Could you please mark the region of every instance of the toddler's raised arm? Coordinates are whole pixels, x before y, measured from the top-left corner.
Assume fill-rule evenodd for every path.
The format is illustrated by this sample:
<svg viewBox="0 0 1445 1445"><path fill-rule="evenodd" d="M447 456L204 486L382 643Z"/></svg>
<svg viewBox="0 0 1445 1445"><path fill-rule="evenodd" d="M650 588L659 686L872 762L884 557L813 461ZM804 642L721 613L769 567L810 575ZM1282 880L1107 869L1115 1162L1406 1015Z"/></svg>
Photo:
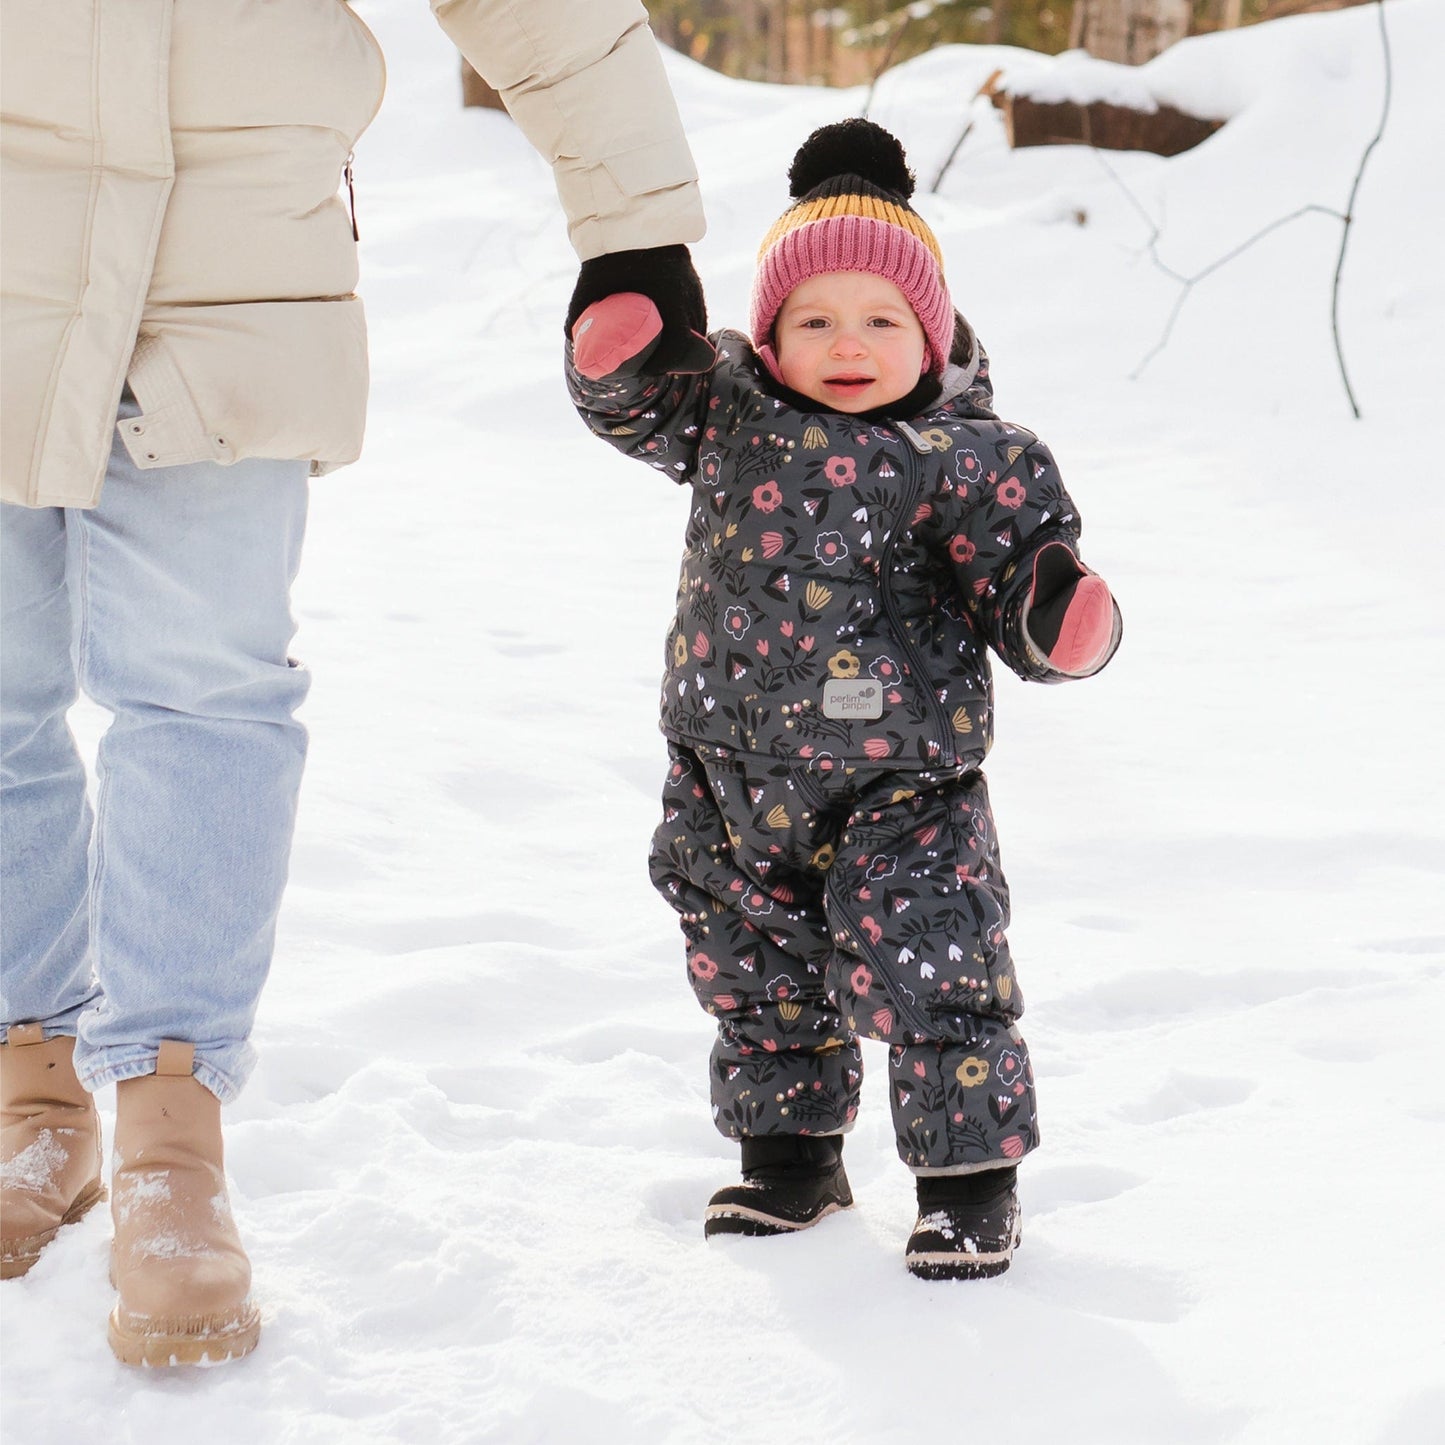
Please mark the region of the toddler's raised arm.
<svg viewBox="0 0 1445 1445"><path fill-rule="evenodd" d="M570 396L590 430L627 454L638 457L682 483L695 469L705 403L717 354L705 335L705 309L701 287L685 247L673 246L649 251L622 252L595 258L584 263L568 312L566 375Z"/></svg>

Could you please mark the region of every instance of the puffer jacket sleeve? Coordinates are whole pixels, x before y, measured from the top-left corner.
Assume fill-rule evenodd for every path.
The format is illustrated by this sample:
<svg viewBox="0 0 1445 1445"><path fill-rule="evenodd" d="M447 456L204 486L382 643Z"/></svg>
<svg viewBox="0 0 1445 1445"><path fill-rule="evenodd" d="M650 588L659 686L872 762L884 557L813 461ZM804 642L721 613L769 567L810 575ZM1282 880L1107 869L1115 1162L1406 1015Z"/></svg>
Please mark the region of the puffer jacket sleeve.
<svg viewBox="0 0 1445 1445"><path fill-rule="evenodd" d="M1063 543L1077 557L1081 522L1048 447L1020 428L1006 428L995 443L979 446L979 481L958 481L938 500L930 526L953 571L965 605L984 638L1009 668L1026 680L1063 682L1067 675L1053 668L1029 642L1022 621L1036 554L1048 543Z"/></svg>
<svg viewBox="0 0 1445 1445"><path fill-rule="evenodd" d="M574 249L582 260L613 252L697 241L705 229L694 164L645 8L631 0L429 0L439 22L478 73L494 88L532 145L551 163Z"/></svg>
<svg viewBox="0 0 1445 1445"><path fill-rule="evenodd" d="M580 415L591 431L626 455L642 460L680 483L690 483L696 474L714 382L714 371L695 374L610 376L595 381L581 375L573 364L571 343L567 343L565 371L568 391Z"/></svg>

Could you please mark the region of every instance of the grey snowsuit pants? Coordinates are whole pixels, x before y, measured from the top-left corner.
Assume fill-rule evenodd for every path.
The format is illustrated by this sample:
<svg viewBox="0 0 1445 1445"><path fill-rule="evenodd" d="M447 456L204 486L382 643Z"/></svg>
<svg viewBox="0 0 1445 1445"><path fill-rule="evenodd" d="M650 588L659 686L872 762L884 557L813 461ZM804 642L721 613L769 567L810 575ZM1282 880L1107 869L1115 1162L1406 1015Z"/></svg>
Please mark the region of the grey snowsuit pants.
<svg viewBox="0 0 1445 1445"><path fill-rule="evenodd" d="M727 1137L847 1131L856 1115L862 1076L861 1036L889 1045L890 1095L900 1157L915 1170L963 1170L1015 1162L1039 1142L1028 1052L1015 1024L1023 1008L1006 941L1008 898L983 774L974 770L928 774L847 769L822 755L799 761L750 757L672 743L662 820L652 841L652 881L680 915L691 984L701 1004L719 1022L711 1075L715 1122Z"/></svg>

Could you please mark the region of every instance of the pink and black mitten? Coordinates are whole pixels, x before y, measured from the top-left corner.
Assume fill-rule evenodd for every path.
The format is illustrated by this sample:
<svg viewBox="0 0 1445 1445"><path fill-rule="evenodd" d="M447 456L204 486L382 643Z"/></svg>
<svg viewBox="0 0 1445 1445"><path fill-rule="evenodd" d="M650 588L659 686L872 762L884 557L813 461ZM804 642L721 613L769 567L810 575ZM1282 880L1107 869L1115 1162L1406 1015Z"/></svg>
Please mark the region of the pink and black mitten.
<svg viewBox="0 0 1445 1445"><path fill-rule="evenodd" d="M1122 629L1120 613L1105 581L1080 563L1068 546L1054 541L1041 548L1034 558L1032 581L1022 620L1028 639L1053 670L1069 677L1088 677L1101 670L1118 647Z"/></svg>
<svg viewBox="0 0 1445 1445"><path fill-rule="evenodd" d="M685 245L611 252L583 262L567 313L566 332L573 345L573 361L578 371L588 379L641 374L686 374L707 371L715 361L715 352L706 338L706 312L702 288Z"/></svg>

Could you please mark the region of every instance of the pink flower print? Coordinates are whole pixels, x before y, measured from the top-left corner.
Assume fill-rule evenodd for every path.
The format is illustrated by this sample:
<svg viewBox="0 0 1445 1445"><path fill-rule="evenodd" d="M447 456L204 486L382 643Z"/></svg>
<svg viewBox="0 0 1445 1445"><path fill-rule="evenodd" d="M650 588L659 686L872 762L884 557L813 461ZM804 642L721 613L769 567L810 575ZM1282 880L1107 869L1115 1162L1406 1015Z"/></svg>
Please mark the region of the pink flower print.
<svg viewBox="0 0 1445 1445"><path fill-rule="evenodd" d="M831 456L824 465L824 475L835 488L851 485L856 481L856 460L851 457Z"/></svg>
<svg viewBox="0 0 1445 1445"><path fill-rule="evenodd" d="M881 1008L872 1014L872 1021L878 1033L885 1036L891 1034L894 1021L892 1011L886 1008Z"/></svg>
<svg viewBox="0 0 1445 1445"><path fill-rule="evenodd" d="M739 606L728 607L724 617L724 627L733 640L739 640L749 629L751 619L746 608Z"/></svg>
<svg viewBox="0 0 1445 1445"><path fill-rule="evenodd" d="M735 996L728 994L720 994L712 996L714 1004L723 1009L731 1011L736 1008L737 1004Z"/></svg>
<svg viewBox="0 0 1445 1445"><path fill-rule="evenodd" d="M700 660L707 658L711 650L710 641L702 631L697 631L692 646L693 655Z"/></svg>
<svg viewBox="0 0 1445 1445"><path fill-rule="evenodd" d="M769 981L766 987L766 991L769 998L776 1001L787 1001L797 990L797 986L789 976L783 975Z"/></svg>
<svg viewBox="0 0 1445 1445"><path fill-rule="evenodd" d="M930 503L924 502L917 507L911 519L911 525L916 527L931 516L933 509Z"/></svg>
<svg viewBox="0 0 1445 1445"><path fill-rule="evenodd" d="M955 456L955 470L957 478L962 482L966 483L978 480L984 473L979 458L972 449L961 449Z"/></svg>
<svg viewBox="0 0 1445 1445"><path fill-rule="evenodd" d="M815 644L815 638L811 635L806 635L798 640L798 646L800 651L805 652L811 651Z"/></svg>
<svg viewBox="0 0 1445 1445"><path fill-rule="evenodd" d="M880 760L889 756L891 749L891 744L887 738L879 737L872 737L864 739L863 748L866 756L873 760Z"/></svg>
<svg viewBox="0 0 1445 1445"><path fill-rule="evenodd" d="M1023 1061L1017 1053L1011 1050L1002 1050L994 1065L997 1076L1006 1084L1023 1077L1024 1071Z"/></svg>
<svg viewBox="0 0 1445 1445"><path fill-rule="evenodd" d="M762 1046L765 1051L770 1052L776 1052L778 1048L777 1042L770 1038L762 1040Z"/></svg>
<svg viewBox="0 0 1445 1445"><path fill-rule="evenodd" d="M769 642L765 639L758 639L755 643L755 649L760 656L766 658L769 653Z"/></svg>
<svg viewBox="0 0 1445 1445"><path fill-rule="evenodd" d="M764 513L772 513L782 504L783 496L775 480L769 480L754 488L752 492L752 502L757 509Z"/></svg>
<svg viewBox="0 0 1445 1445"><path fill-rule="evenodd" d="M880 943L882 936L882 930L879 924L869 914L860 919L860 925L872 944L876 946Z"/></svg>
<svg viewBox="0 0 1445 1445"><path fill-rule="evenodd" d="M922 1059L915 1061L913 1068L915 1075L920 1078L926 1077L926 1065Z"/></svg>
<svg viewBox="0 0 1445 1445"><path fill-rule="evenodd" d="M896 871L897 856L879 855L874 857L867 870L866 877L872 881L877 881L890 876Z"/></svg>
<svg viewBox="0 0 1445 1445"><path fill-rule="evenodd" d="M702 953L694 953L689 961L689 968L696 977L705 982L715 977L718 971L718 964L707 955Z"/></svg>
<svg viewBox="0 0 1445 1445"><path fill-rule="evenodd" d="M935 841L940 831L937 824L930 824L915 832L915 838L919 845L926 849Z"/></svg>
<svg viewBox="0 0 1445 1445"><path fill-rule="evenodd" d="M975 544L967 537L962 534L956 534L949 542L949 554L953 562L958 565L967 565L973 560L976 553Z"/></svg>
<svg viewBox="0 0 1445 1445"><path fill-rule="evenodd" d="M888 655L880 655L869 664L869 674L885 685L896 681L899 675L898 665Z"/></svg>
<svg viewBox="0 0 1445 1445"><path fill-rule="evenodd" d="M782 550L785 544L783 535L775 531L767 531L762 534L761 541L763 555L765 559L772 559Z"/></svg>
<svg viewBox="0 0 1445 1445"><path fill-rule="evenodd" d="M1010 1135L1003 1139L1000 1146L1004 1156L1013 1159L1021 1158L1024 1153L1024 1143L1021 1137L1017 1135Z"/></svg>
<svg viewBox="0 0 1445 1445"><path fill-rule="evenodd" d="M861 997L866 997L870 992L873 982L873 976L870 970L864 965L860 964L853 972L850 978L850 984L854 993Z"/></svg>
<svg viewBox="0 0 1445 1445"><path fill-rule="evenodd" d="M848 556L849 550L841 533L835 532L823 532L818 535L815 547L815 555L820 562L830 567Z"/></svg>
<svg viewBox="0 0 1445 1445"><path fill-rule="evenodd" d="M1016 478L1009 478L999 485L996 492L997 500L1003 505L1011 509L1017 510L1027 498L1026 491L1021 481Z"/></svg>
<svg viewBox="0 0 1445 1445"><path fill-rule="evenodd" d="M785 636L791 638L794 631L794 625L791 620L784 620L780 625L780 631Z"/></svg>
<svg viewBox="0 0 1445 1445"><path fill-rule="evenodd" d="M709 485L717 481L721 473L721 455L715 452L709 451L702 453L699 460L701 472L704 479Z"/></svg>

